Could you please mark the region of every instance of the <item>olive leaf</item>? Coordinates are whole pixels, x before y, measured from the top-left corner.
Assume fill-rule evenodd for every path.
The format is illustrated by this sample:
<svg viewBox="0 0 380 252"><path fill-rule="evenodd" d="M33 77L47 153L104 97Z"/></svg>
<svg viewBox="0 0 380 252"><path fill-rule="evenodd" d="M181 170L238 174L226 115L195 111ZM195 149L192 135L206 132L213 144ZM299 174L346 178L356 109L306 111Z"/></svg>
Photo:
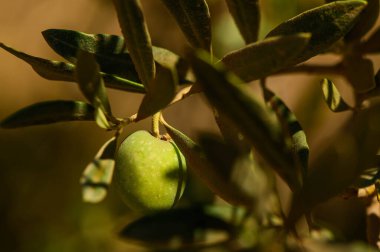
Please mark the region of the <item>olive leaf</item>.
<svg viewBox="0 0 380 252"><path fill-rule="evenodd" d="M226 0L227 5L230 12L246 44L252 43L257 41L259 32L260 22L260 17L259 0Z"/></svg>
<svg viewBox="0 0 380 252"><path fill-rule="evenodd" d="M94 54L102 72L115 75L136 82L141 82L139 78L125 44L124 38L116 35L100 34L89 34L73 30L57 29L49 29L42 32L45 39L53 50L60 55L71 62L76 64L77 58L77 51L80 49ZM166 49L153 46L152 49L154 60L161 65L166 65L177 69L179 77L181 83L187 83L190 81L185 79L188 71L188 65L182 57Z"/></svg>
<svg viewBox="0 0 380 252"><path fill-rule="evenodd" d="M150 84L149 83L150 88L147 93L144 97L138 111L136 120L140 120L152 115L164 108L172 101L176 93L178 82L176 78L177 74L176 74L174 69L167 68L156 63L156 75Z"/></svg>
<svg viewBox="0 0 380 252"><path fill-rule="evenodd" d="M83 94L90 102L95 108L95 119L97 123L101 128L110 129L112 125L108 122L108 118L112 119L112 114L110 105L104 84L101 76L99 70L100 70L94 55L85 51L79 50L78 55L78 60L75 71L75 74L79 87Z"/></svg>
<svg viewBox="0 0 380 252"><path fill-rule="evenodd" d="M112 180L113 172L115 163L114 156L116 151L117 143L117 137L113 137L104 144L100 149L92 162L88 164L83 173L80 179L80 183L82 187L82 193L83 201L91 203L97 203L103 200L106 196L108 188Z"/></svg>
<svg viewBox="0 0 380 252"><path fill-rule="evenodd" d="M74 82L75 80L74 72L75 66L72 64L64 62L49 60L33 56L13 49L9 47L2 43L0 43L0 47L7 51L13 55L29 64L34 70L38 74L42 77L49 80L67 81ZM109 74L101 73L102 77L106 83L108 87L122 90L131 92L144 93L145 91L144 87L140 84L132 81Z"/></svg>
<svg viewBox="0 0 380 252"><path fill-rule="evenodd" d="M12 114L0 122L0 128L14 128L53 123L69 121L89 121L94 120L94 108L89 104L84 102L78 101L67 101L58 100L54 101L47 101L34 104L24 108Z"/></svg>
<svg viewBox="0 0 380 252"><path fill-rule="evenodd" d="M187 136L165 122L163 123L169 135L174 141L185 157L187 162L188 166L197 177L201 179L212 191L226 201L233 205L241 205L249 208L253 207L256 199L252 193L242 190L241 185L238 181L231 181L231 175L233 172L233 167L225 167L229 164L224 165L224 171L219 167L213 164L208 160L204 151L200 146ZM246 166L241 169L245 169L246 173L252 172ZM223 154L228 154L227 157L231 156L227 153L223 152ZM224 156L221 153L220 156Z"/></svg>
<svg viewBox="0 0 380 252"><path fill-rule="evenodd" d="M360 56L346 56L344 59L344 71L346 79L349 81L353 88L357 93L366 93L375 88L376 84L374 78L375 73L374 72L374 67L372 61L368 59L364 58Z"/></svg>
<svg viewBox="0 0 380 252"><path fill-rule="evenodd" d="M307 174L308 166L309 152L309 148L306 135L302 127L298 121L295 115L282 100L271 91L264 86L264 96L266 101L276 114L276 115L282 126L285 137L289 138L291 144L290 146L290 150L293 154L296 161L300 169L299 171L304 179Z"/></svg>
<svg viewBox="0 0 380 252"><path fill-rule="evenodd" d="M224 113L218 112L218 110L214 108L214 117L220 131L223 136L224 140L228 143L232 145L241 153L250 153L252 148L250 143L242 133L237 129L235 125L228 120Z"/></svg>
<svg viewBox="0 0 380 252"><path fill-rule="evenodd" d="M367 4L366 8L360 13L357 23L354 26L347 34L344 38L348 41L352 41L361 39L367 32L369 32L376 22L379 16L379 0L366 0Z"/></svg>
<svg viewBox="0 0 380 252"><path fill-rule="evenodd" d="M285 152L285 143L282 137L281 128L275 117L274 113L262 105L247 86L233 74L225 70L222 64L215 66L208 62L209 55L203 53L200 53L192 58L192 66L198 83L200 83L206 96L212 105L216 107L220 113L224 113L226 116L241 132L251 143L257 152L268 164L272 166L287 183L292 190L299 190L301 183L300 179L293 169L294 163L289 153Z"/></svg>
<svg viewBox="0 0 380 252"><path fill-rule="evenodd" d="M143 217L132 222L122 229L120 233L121 237L131 242L146 244L155 248L176 249L194 249L198 246L202 246L207 245L212 246L229 240L233 230L233 226L217 216L208 213L206 208L200 207L191 207L193 208L175 209L169 211L161 212Z"/></svg>
<svg viewBox="0 0 380 252"><path fill-rule="evenodd" d="M341 96L339 91L331 80L325 78L321 80L321 86L324 100L331 111L336 112L340 112L350 110L351 108L344 100Z"/></svg>
<svg viewBox="0 0 380 252"><path fill-rule="evenodd" d="M186 37L189 43L195 48L201 48L207 51L211 52L211 24L210 15L209 11L208 6L205 0L194 0L190 1L186 0L161 0L166 7L176 20L179 26Z"/></svg>
<svg viewBox="0 0 380 252"><path fill-rule="evenodd" d="M155 64L152 51L151 39L148 30L141 8L141 4L139 0L113 0L114 5L116 10L120 26L129 52L139 76L146 89L149 89L149 84L155 75Z"/></svg>
<svg viewBox="0 0 380 252"><path fill-rule="evenodd" d="M250 44L238 50L232 52L224 56L221 61L223 63L232 71L241 78L247 82L261 78L280 70L285 67L289 66L293 61L294 59L299 57L300 53L304 51L308 44L310 39L310 33L299 33L293 35L268 38L262 41Z"/></svg>
<svg viewBox="0 0 380 252"><path fill-rule="evenodd" d="M324 52L347 33L353 26L356 22L359 15L366 5L366 1L356 0L349 0L345 1L340 1L329 3L302 13L282 23L269 32L268 37L288 35L304 32L311 33L312 35L310 41L302 54L292 60L293 64L296 64L304 61L316 55Z"/></svg>

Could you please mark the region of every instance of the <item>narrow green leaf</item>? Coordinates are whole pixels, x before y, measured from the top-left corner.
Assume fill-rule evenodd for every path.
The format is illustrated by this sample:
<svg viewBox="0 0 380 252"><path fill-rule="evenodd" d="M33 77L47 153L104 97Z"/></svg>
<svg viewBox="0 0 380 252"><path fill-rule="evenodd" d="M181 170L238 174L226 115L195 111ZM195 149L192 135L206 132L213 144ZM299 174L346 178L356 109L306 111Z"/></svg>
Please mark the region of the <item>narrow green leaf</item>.
<svg viewBox="0 0 380 252"><path fill-rule="evenodd" d="M110 129L111 125L108 119L112 120L112 114L110 105L103 80L100 74L98 65L96 62L94 55L85 51L79 50L78 55L78 61L76 67L75 74L79 87L83 94L90 102L95 108L95 120L100 128Z"/></svg>
<svg viewBox="0 0 380 252"><path fill-rule="evenodd" d="M186 37L189 43L195 48L201 48L209 52L211 51L211 24L210 15L209 11L208 6L205 0L194 0L190 1L186 0L161 0L176 20L179 26Z"/></svg>
<svg viewBox="0 0 380 252"><path fill-rule="evenodd" d="M276 114L276 115L282 126L285 137L289 138L291 143L290 150L293 154L296 161L295 163L298 164L299 168L298 172L300 172L299 176L306 177L308 168L309 152L309 148L306 135L302 127L298 121L295 115L280 98L267 88L264 88L264 96L266 101Z"/></svg>
<svg viewBox="0 0 380 252"><path fill-rule="evenodd" d="M356 93L366 93L370 91L376 87L374 76L375 75L374 71L374 67L372 61L361 56L346 56L344 59L344 64L345 76L352 86Z"/></svg>
<svg viewBox="0 0 380 252"><path fill-rule="evenodd" d="M37 103L24 108L20 110L9 116L0 122L0 128L14 128L53 123L69 121L89 121L94 120L94 108L90 105L84 102L78 101L64 101L59 100L55 101L49 101Z"/></svg>
<svg viewBox="0 0 380 252"><path fill-rule="evenodd" d="M246 139L244 135L237 129L235 125L228 120L224 113L220 113L217 109L214 109L214 117L217 124L224 139L227 143L231 144L237 149L238 149L240 153L250 153L252 149L250 142Z"/></svg>
<svg viewBox="0 0 380 252"><path fill-rule="evenodd" d="M349 0L345 1L340 1L329 3L302 13L282 23L272 30L267 36L268 37L293 34L303 32L311 33L312 35L310 42L302 54L292 60L294 65L295 64L302 62L316 55L324 52L347 33L353 26L356 22L359 15L366 5L366 1L356 0Z"/></svg>
<svg viewBox="0 0 380 252"><path fill-rule="evenodd" d="M141 4L139 0L113 0L117 13L120 26L125 39L126 44L131 57L140 78L146 89L149 89L149 84L155 75L155 64L152 51L151 41L147 26L141 8Z"/></svg>
<svg viewBox="0 0 380 252"><path fill-rule="evenodd" d="M226 0L227 5L229 10L242 36L247 44L257 41L259 32L260 22L260 15L259 0Z"/></svg>
<svg viewBox="0 0 380 252"><path fill-rule="evenodd" d="M310 33L300 33L294 35L269 38L246 46L241 49L232 52L224 56L221 61L232 71L246 82L262 78L291 65L294 61L294 59L299 57L306 47L310 39Z"/></svg>
<svg viewBox="0 0 380 252"><path fill-rule="evenodd" d="M76 67L76 78L78 82L80 88L85 97L89 100L94 107L98 108L99 107L103 109L106 113L111 114L111 110L106 91L102 78L100 74L99 67L97 63L93 54L80 50L78 53L78 61Z"/></svg>
<svg viewBox="0 0 380 252"><path fill-rule="evenodd" d="M94 54L102 72L115 75L136 82L141 82L135 69L128 51L123 37L115 35L101 34L89 34L73 30L55 29L50 29L42 32L45 39L53 50L60 55L71 62L76 64L77 58L77 51L80 49ZM159 64L177 68L180 82L187 83L186 76L188 69L188 65L183 58L172 52L163 48L153 46L153 56L155 61Z"/></svg>
<svg viewBox="0 0 380 252"><path fill-rule="evenodd" d="M377 28L370 36L368 39L358 45L354 49L354 51L363 52L361 53L375 54L380 53L380 28Z"/></svg>
<svg viewBox="0 0 380 252"><path fill-rule="evenodd" d="M226 201L233 205L241 205L252 208L256 199L246 192L241 190L240 185L235 183L237 181L231 181L231 179L228 172L220 171L219 167L213 165L206 157L201 147L183 133L171 126L165 122L164 125L168 133L174 141L185 157L187 162L188 166L198 178L199 178L216 194Z"/></svg>
<svg viewBox="0 0 380 252"><path fill-rule="evenodd" d="M252 144L255 149L264 160L275 169L288 184L292 190L298 190L301 184L300 179L294 171L294 164L290 154L285 151L285 143L282 137L281 129L273 113L266 107L262 106L246 85L232 74L228 72L220 65L216 68L208 62L209 55L200 54L192 59L192 66L198 82L202 85L204 93L212 105L216 107L220 113L224 113L229 120L242 132Z"/></svg>
<svg viewBox="0 0 380 252"><path fill-rule="evenodd" d="M327 105L331 111L336 112L340 112L350 110L351 108L344 100L341 96L340 93L332 81L328 79L324 78L321 82L323 97Z"/></svg>
<svg viewBox="0 0 380 252"><path fill-rule="evenodd" d="M42 77L49 80L53 80L74 82L75 80L74 71L75 67L73 64L57 61L49 60L33 56L27 54L13 49L7 46L0 42L0 47L27 63ZM122 90L131 92L144 93L145 91L144 87L139 83L134 82L114 75L109 74L101 73L108 87Z"/></svg>
<svg viewBox="0 0 380 252"><path fill-rule="evenodd" d="M117 75L135 82L140 82L139 78L129 54L125 46L124 38L115 35L101 34L87 34L79 31L58 29L49 29L42 32L45 39L51 48L60 55L72 63L76 64L77 60L77 51L82 50L94 54L102 72L104 72Z"/></svg>
<svg viewBox="0 0 380 252"><path fill-rule="evenodd" d="M91 203L97 203L101 201L105 198L107 194L108 188L111 182L115 163L114 156L116 151L117 143L117 138L113 137L104 144L100 149L92 162L88 164L84 171L80 180L80 183L82 187L82 193L83 201Z"/></svg>
<svg viewBox="0 0 380 252"><path fill-rule="evenodd" d="M157 64L156 67L156 76L149 85L150 87L147 94L145 95L139 108L136 120L140 120L152 115L164 108L172 101L175 96L177 87L178 80L176 78L177 74L175 73L175 69L171 69Z"/></svg>
<svg viewBox="0 0 380 252"><path fill-rule="evenodd" d="M359 17L357 22L347 35L346 34L345 38L347 41L351 41L360 40L365 34L371 30L371 29L375 24L379 16L379 10L380 12L379 4L379 0L366 0L367 4L366 8L360 13Z"/></svg>
<svg viewBox="0 0 380 252"><path fill-rule="evenodd" d="M229 239L232 234L233 226L219 218L206 212L206 210L200 207L182 209L175 209L143 217L128 224L120 233L121 237L135 243L143 243L156 249L160 248L180 250L181 249L186 250L200 246L209 245L209 246L224 242Z"/></svg>

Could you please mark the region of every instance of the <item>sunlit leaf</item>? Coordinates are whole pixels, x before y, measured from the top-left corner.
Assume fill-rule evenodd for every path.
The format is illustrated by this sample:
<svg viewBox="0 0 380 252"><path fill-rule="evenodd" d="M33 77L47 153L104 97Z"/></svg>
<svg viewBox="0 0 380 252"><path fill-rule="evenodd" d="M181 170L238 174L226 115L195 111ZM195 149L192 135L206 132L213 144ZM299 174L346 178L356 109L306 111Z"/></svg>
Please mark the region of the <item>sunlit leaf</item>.
<svg viewBox="0 0 380 252"><path fill-rule="evenodd" d="M233 123L250 142L261 157L270 165L274 168L293 190L298 190L300 186L300 179L294 171L293 166L294 164L290 154L285 151L285 143L281 133L281 128L275 117L274 113L260 103L256 97L252 94L251 90L232 74L228 72L220 65L216 68L208 62L209 55L199 54L192 58L192 64L197 80L202 86L204 92L211 104L217 108L220 113L224 113L231 123Z"/></svg>
<svg viewBox="0 0 380 252"><path fill-rule="evenodd" d="M295 64L302 62L318 54L326 51L331 46L345 35L354 25L359 15L366 5L366 1L356 0L348 0L334 2L306 11L282 23L272 30L267 36L268 37L287 35L303 32L311 33L312 35L310 42L302 54L292 60L294 65Z"/></svg>
<svg viewBox="0 0 380 252"><path fill-rule="evenodd" d="M176 20L179 26L189 42L193 47L197 48L201 48L207 51L211 51L211 26L210 15L209 11L208 6L205 0L194 0L190 1L186 0L161 0L165 5Z"/></svg>
<svg viewBox="0 0 380 252"><path fill-rule="evenodd" d="M147 26L141 8L141 4L139 0L113 0L117 13L120 26L129 52L139 76L146 89L149 89L149 84L155 75L155 64L152 51L151 41Z"/></svg>
<svg viewBox="0 0 380 252"><path fill-rule="evenodd" d="M293 154L297 165L298 163L300 175L304 178L306 177L308 168L309 148L306 135L302 127L294 114L281 99L268 89L264 87L264 96L269 106L273 109L276 114L278 119L282 126L286 138L287 136L290 140L290 150Z"/></svg>
<svg viewBox="0 0 380 252"><path fill-rule="evenodd" d="M42 32L45 39L54 51L66 59L75 64L77 60L77 51L80 49L94 54L102 72L115 75L136 82L141 82L139 78L125 44L124 38L116 35L100 34L89 34L73 30L55 29L50 29ZM172 67L177 69L180 81L184 83L189 82L186 78L186 76L188 69L188 65L183 58L172 52L163 48L152 46L154 60L158 63L165 66Z"/></svg>
<svg viewBox="0 0 380 252"><path fill-rule="evenodd" d="M350 31L344 38L348 41L358 40L364 36L375 24L379 16L379 0L366 0L367 4L366 8L360 13L357 23L354 26Z"/></svg>
<svg viewBox="0 0 380 252"><path fill-rule="evenodd" d="M257 41L258 37L259 30L260 24L260 17L259 0L226 0L227 5L230 12L238 28L246 43L247 44Z"/></svg>
<svg viewBox="0 0 380 252"><path fill-rule="evenodd" d="M206 212L206 210L200 207L195 207L184 209L175 209L143 217L128 224L120 233L121 237L131 242L142 243L148 246L156 248L177 249L189 249L204 245L210 245L224 242L229 239L232 234L233 226L221 219Z"/></svg>
<svg viewBox="0 0 380 252"><path fill-rule="evenodd" d="M83 201L91 203L97 203L101 201L105 198L107 194L108 188L111 182L115 163L114 159L114 155L116 150L117 138L113 137L102 146L91 163L87 165L84 171L80 180L82 187L82 193Z"/></svg>
<svg viewBox="0 0 380 252"><path fill-rule="evenodd" d="M112 114L111 109L105 87L101 76L99 71L99 67L97 63L93 54L80 50L78 53L78 61L76 66L75 75L80 88L83 94L90 102L96 109L95 113L96 121L101 128L110 128L110 124L106 122L108 122L107 117L111 118Z"/></svg>
<svg viewBox="0 0 380 252"><path fill-rule="evenodd" d="M22 60L29 64L41 77L51 80L66 81L74 82L75 81L74 71L75 67L73 64L57 61L49 60L33 56L27 54L13 49L1 43L0 42L0 47ZM122 90L131 92L144 93L145 91L144 87L140 84L132 81L109 74L101 73L102 77L107 85L108 87Z"/></svg>
<svg viewBox="0 0 380 252"><path fill-rule="evenodd" d="M252 208L256 199L248 192L242 190L238 181L231 180L231 176L233 171L233 167L226 168L225 171L214 165L209 161L201 147L191 139L181 132L165 122L164 125L168 133L174 141L185 157L187 162L188 166L198 178L199 178L216 194L229 203L235 205L241 205ZM252 171L246 170L246 175Z"/></svg>
<svg viewBox="0 0 380 252"><path fill-rule="evenodd" d="M221 61L232 71L241 78L247 82L264 77L290 65L294 59L299 57L300 53L303 52L310 39L310 34L306 33L300 33L294 35L269 38L259 42L250 44L240 49L225 55Z"/></svg>
<svg viewBox="0 0 380 252"><path fill-rule="evenodd" d="M350 110L351 108L344 100L341 96L339 91L331 80L325 78L325 79L321 80L321 85L323 97L327 105L331 111L336 112L340 112Z"/></svg>
<svg viewBox="0 0 380 252"><path fill-rule="evenodd" d="M158 64L156 66L156 76L149 85L150 87L147 94L144 97L138 111L137 120L140 120L154 114L167 106L173 99L175 95L178 82L176 78L177 74L175 73L175 69L166 68Z"/></svg>
<svg viewBox="0 0 380 252"><path fill-rule="evenodd" d="M366 93L371 90L375 88L376 84L374 78L375 73L374 72L374 67L372 61L368 59L364 58L360 56L352 56L348 57L345 57L344 62L345 72L345 76L352 86L354 90L358 93Z"/></svg>
<svg viewBox="0 0 380 252"><path fill-rule="evenodd" d="M53 123L69 121L89 121L94 120L94 109L91 105L84 102L78 101L64 101L59 100L55 101L49 101L37 103L24 108L20 110L9 116L0 122L0 128L14 128Z"/></svg>

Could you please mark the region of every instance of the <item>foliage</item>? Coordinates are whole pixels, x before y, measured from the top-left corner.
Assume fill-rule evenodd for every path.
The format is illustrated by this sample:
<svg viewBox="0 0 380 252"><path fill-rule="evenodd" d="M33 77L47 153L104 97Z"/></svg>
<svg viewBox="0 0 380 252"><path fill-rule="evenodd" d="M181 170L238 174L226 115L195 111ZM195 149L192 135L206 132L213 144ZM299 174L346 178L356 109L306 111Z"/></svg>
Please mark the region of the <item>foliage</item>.
<svg viewBox="0 0 380 252"><path fill-rule="evenodd" d="M26 62L43 78L77 83L81 92L87 101L45 101L23 108L1 121L0 126L6 129L61 122L87 120L94 121L102 129L114 132L114 137L105 143L84 171L81 180L84 201L95 203L104 199L112 179L116 154L120 145L119 137L125 127L146 117L152 120L152 136L166 140L172 139L186 159L188 169L220 199L227 203L181 201L172 209L154 212L130 223L120 231L120 236L129 241L156 249L197 250L212 248L229 251L371 251L366 245L335 244L335 237L323 237L324 228L317 225L312 218L313 209L321 203L351 188L356 194L361 188L374 187L379 191L380 110L379 105L380 83L372 62L366 55L380 53L379 28L369 35L365 36L374 26L379 14L379 0L366 0L327 1L322 6L306 11L280 24L269 32L264 39L258 40L260 25L260 2L256 0L225 0L229 11L246 45L217 59L213 54L211 16L207 1L161 0L189 42L189 54L178 55L165 48L155 47L152 43L140 0L113 0L123 36L103 34L88 34L78 31L55 29L43 31L44 38L54 51L69 62L61 62L32 56L0 43L1 48ZM350 113L349 119L343 129L325 149L318 151L318 157L310 161L307 136L296 116L280 97L266 86L266 79L271 76L302 71L339 74L345 77L352 90L356 104L349 105L331 79L323 78L321 82L322 98L332 112ZM220 134L204 132L194 141L164 119L164 109L198 93L204 94L220 129ZM113 115L106 88L112 88L144 95L136 114L123 118ZM276 173L291 190L293 198L288 214L281 204L276 184ZM341 61L336 65L316 66L304 62L325 52L340 55ZM296 229L296 222L305 217L310 231L305 233ZM262 98L249 87L260 83ZM160 134L159 125L165 128L167 134ZM378 241L367 241L372 246ZM369 197L377 194L375 189Z"/></svg>

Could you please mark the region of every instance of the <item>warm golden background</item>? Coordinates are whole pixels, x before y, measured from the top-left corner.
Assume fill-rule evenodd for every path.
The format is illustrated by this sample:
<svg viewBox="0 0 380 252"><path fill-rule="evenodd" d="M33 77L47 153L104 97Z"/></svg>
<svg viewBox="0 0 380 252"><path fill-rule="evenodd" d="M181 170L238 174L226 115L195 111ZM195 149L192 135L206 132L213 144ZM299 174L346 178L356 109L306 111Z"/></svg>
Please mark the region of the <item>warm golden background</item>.
<svg viewBox="0 0 380 252"><path fill-rule="evenodd" d="M92 159L98 149L111 135L89 122L68 123L11 130L0 130L0 251L37 251L41 252L72 251L141 251L116 237L117 230L133 216L122 203L112 187L106 200L96 206L81 202L81 190L79 179L84 168ZM15 0L9 1L1 0L0 11L0 41L12 47L40 57L61 60L46 44L40 32L50 28L72 29L90 33L121 34L111 0ZM44 80L34 73L30 66L6 52L0 49L0 119L23 107L39 101L59 99L83 99L76 84ZM318 83L321 76L294 75L271 78L269 84L288 104L295 112L308 135L312 153L318 149L346 116L330 113L322 102ZM177 26L158 0L142 0L153 42L157 46L165 47L182 55L188 46ZM200 130L216 130L210 111L201 97L194 96L164 112L168 121L194 138ZM363 210L361 203L337 199L330 201L320 208L318 214L324 220L333 222L333 226L342 230L342 235L347 239L361 239L364 221L360 215ZM243 42L226 10L224 0L209 0L214 30L214 50L219 58L224 52L241 47ZM323 3L323 0L263 0L262 35L276 24L302 11ZM108 90L115 114L126 117L136 112L141 96ZM149 121L127 127L125 135L139 128L149 128ZM325 62L337 60L333 57L324 56L314 60ZM339 87L344 87L342 79L332 77ZM350 90L346 88L342 91L350 102Z"/></svg>

